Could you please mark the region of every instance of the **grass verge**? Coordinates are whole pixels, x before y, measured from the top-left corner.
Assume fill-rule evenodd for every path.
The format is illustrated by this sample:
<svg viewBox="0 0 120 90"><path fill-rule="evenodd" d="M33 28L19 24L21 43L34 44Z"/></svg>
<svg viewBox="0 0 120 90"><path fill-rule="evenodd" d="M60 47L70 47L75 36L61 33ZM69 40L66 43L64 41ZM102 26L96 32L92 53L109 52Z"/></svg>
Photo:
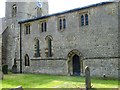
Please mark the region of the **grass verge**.
<svg viewBox="0 0 120 90"><path fill-rule="evenodd" d="M83 77L73 76L75 77L71 76L57 76L51 75L35 74L7 74L9 75L4 75L4 80L2 80L2 88L14 88L18 86L22 86L24 88L85 88L85 78ZM92 87L95 88L118 88L118 80L112 79L114 80L110 79L112 80L106 79L107 80L103 79L97 78L93 78L91 79L92 85Z"/></svg>

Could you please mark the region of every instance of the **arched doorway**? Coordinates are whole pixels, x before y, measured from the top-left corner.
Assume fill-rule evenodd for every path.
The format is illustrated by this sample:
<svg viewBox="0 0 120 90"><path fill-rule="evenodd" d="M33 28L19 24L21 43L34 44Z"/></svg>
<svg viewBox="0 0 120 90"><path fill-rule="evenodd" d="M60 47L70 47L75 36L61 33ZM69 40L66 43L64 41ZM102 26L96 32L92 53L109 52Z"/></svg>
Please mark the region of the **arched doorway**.
<svg viewBox="0 0 120 90"><path fill-rule="evenodd" d="M68 63L68 75L78 76L83 75L83 55L77 50L75 49L71 51L68 53L67 65Z"/></svg>
<svg viewBox="0 0 120 90"><path fill-rule="evenodd" d="M81 71L80 66L80 57L78 55L74 55L72 59L73 71L73 75L78 76L80 75L80 69Z"/></svg>

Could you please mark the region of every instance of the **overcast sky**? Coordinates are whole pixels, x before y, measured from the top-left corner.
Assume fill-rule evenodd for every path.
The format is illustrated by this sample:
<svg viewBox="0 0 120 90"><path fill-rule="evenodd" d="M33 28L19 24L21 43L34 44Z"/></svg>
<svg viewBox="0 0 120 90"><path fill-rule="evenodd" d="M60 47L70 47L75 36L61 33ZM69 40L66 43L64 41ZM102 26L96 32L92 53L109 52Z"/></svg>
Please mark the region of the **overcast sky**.
<svg viewBox="0 0 120 90"><path fill-rule="evenodd" d="M53 13L59 12L72 9L84 6L96 3L106 1L110 1L108 0L48 0L49 4L49 12L50 14ZM0 0L0 18L3 17L4 17L5 13L5 1L7 0Z"/></svg>

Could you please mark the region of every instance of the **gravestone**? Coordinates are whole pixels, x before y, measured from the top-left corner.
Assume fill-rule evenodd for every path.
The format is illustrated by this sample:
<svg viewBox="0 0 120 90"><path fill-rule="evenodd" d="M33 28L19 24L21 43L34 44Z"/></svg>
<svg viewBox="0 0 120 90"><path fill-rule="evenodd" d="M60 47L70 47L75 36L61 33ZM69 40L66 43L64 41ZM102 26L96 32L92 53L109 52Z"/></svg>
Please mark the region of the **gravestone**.
<svg viewBox="0 0 120 90"><path fill-rule="evenodd" d="M17 72L17 65L13 65L12 68L12 73L16 74Z"/></svg>
<svg viewBox="0 0 120 90"><path fill-rule="evenodd" d="M2 71L0 71L0 80L3 80L4 76Z"/></svg>
<svg viewBox="0 0 120 90"><path fill-rule="evenodd" d="M14 65L12 67L12 71L14 74L17 73L17 66L16 59L14 59Z"/></svg>
<svg viewBox="0 0 120 90"><path fill-rule="evenodd" d="M91 89L91 82L90 73L90 69L87 65L85 68L85 77L86 89L87 90Z"/></svg>
<svg viewBox="0 0 120 90"><path fill-rule="evenodd" d="M25 90L21 87L23 86L19 86L16 88L12 88L8 90Z"/></svg>

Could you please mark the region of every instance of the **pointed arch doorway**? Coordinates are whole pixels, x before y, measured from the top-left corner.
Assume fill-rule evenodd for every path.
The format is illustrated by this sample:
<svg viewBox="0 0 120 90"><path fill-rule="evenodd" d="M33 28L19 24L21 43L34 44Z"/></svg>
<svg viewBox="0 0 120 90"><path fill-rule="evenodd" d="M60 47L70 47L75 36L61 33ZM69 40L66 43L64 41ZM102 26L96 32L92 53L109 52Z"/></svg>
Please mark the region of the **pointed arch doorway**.
<svg viewBox="0 0 120 90"><path fill-rule="evenodd" d="M73 75L78 76L80 75L80 69L81 71L80 66L80 57L78 55L74 55L72 59L72 63L73 71Z"/></svg>
<svg viewBox="0 0 120 90"><path fill-rule="evenodd" d="M67 61L68 65L68 75L75 76L79 76L83 74L83 57L79 51L75 49L73 50L68 53L68 57Z"/></svg>

